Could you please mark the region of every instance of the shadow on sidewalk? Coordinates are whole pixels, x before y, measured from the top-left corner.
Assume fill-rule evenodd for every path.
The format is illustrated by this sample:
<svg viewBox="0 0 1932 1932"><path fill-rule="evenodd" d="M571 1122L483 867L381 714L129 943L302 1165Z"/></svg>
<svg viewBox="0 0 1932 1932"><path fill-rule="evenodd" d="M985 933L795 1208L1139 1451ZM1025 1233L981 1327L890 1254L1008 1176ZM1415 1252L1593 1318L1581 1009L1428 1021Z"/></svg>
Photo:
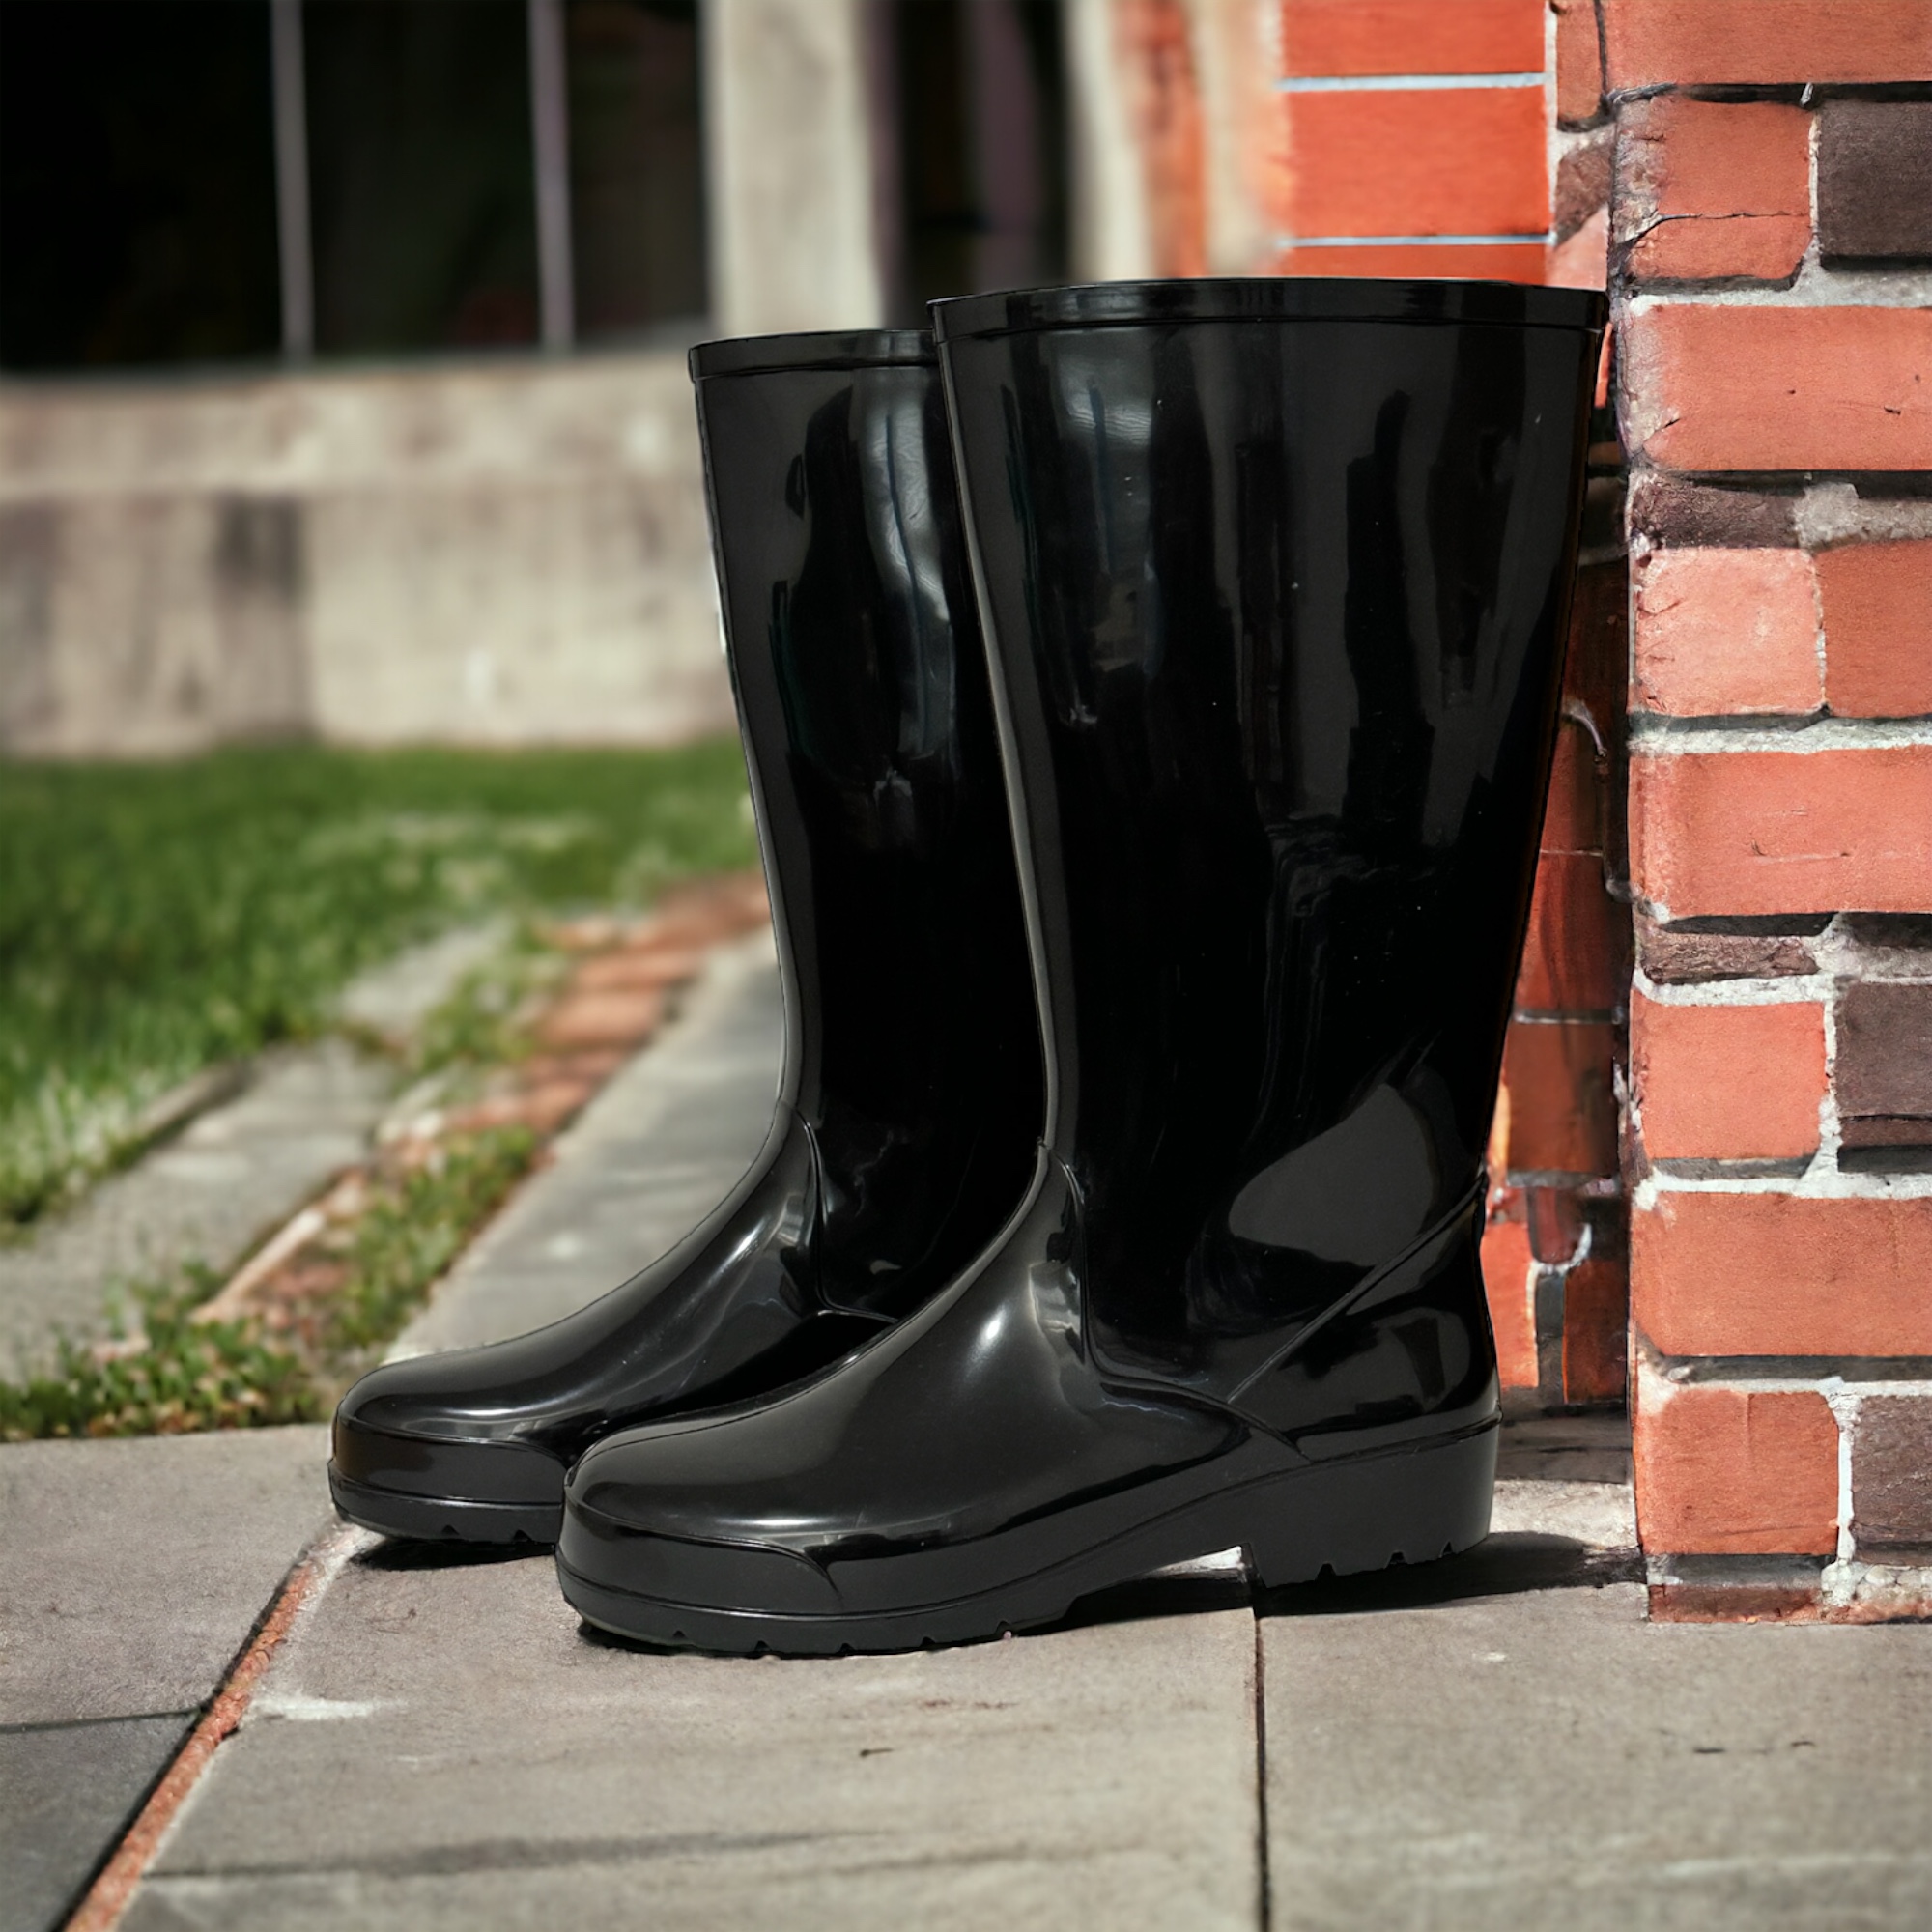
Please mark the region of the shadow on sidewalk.
<svg viewBox="0 0 1932 1932"><path fill-rule="evenodd" d="M432 1571L510 1563L540 1557L547 1559L554 1553L551 1545L526 1541L507 1546L471 1543L449 1540L416 1540L387 1538L351 1559L354 1567L384 1572Z"/></svg>
<svg viewBox="0 0 1932 1932"><path fill-rule="evenodd" d="M1416 1608L1480 1598L1644 1580L1642 1561L1635 1551L1598 1549L1570 1538L1545 1534L1500 1533L1462 1555L1347 1577L1326 1576L1316 1581L1274 1590L1257 1590L1244 1571L1210 1577L1151 1577L1084 1597L1052 1630L1252 1606L1261 1616L1308 1616Z"/></svg>
<svg viewBox="0 0 1932 1932"><path fill-rule="evenodd" d="M1635 1550L1597 1548L1571 1538L1542 1533L1497 1533L1463 1554L1416 1565L1398 1564L1384 1571L1345 1577L1325 1577L1314 1582L1258 1593L1257 1613L1268 1616L1307 1616L1418 1608L1489 1597L1644 1581L1644 1559Z"/></svg>

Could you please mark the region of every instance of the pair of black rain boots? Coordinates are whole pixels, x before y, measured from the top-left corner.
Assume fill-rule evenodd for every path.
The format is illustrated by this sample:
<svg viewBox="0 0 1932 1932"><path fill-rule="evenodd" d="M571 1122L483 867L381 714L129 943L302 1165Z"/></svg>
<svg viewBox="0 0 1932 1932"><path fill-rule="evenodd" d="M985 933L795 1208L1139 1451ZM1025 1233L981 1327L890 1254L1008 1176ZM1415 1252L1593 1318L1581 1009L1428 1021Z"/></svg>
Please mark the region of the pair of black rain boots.
<svg viewBox="0 0 1932 1932"><path fill-rule="evenodd" d="M564 1594L589 1621L632 1637L722 1651L897 1649L1052 1621L1091 1591L1237 1545L1265 1585L1437 1556L1486 1534L1499 1413L1479 1262L1485 1141L1529 895L1558 691L1602 298L1493 284L1273 280L1121 285L936 303L935 332L718 343L694 353L726 629L783 970L788 1052L773 1133L738 1190L678 1249L599 1303L530 1338L378 1370L341 1406L331 1476L343 1514L392 1534L554 1540Z"/></svg>

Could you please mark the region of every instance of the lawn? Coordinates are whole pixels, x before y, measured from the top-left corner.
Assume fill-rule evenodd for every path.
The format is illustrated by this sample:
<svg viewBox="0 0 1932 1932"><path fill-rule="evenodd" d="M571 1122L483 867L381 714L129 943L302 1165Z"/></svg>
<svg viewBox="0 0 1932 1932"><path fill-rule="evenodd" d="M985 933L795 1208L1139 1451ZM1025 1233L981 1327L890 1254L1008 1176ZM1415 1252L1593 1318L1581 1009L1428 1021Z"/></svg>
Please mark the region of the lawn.
<svg viewBox="0 0 1932 1932"><path fill-rule="evenodd" d="M671 879L750 865L755 852L739 750L730 740L663 751L352 753L309 747L236 750L169 764L0 764L0 1229L31 1220L135 1146L142 1112L170 1088L205 1066L327 1028L333 998L356 971L447 926L488 916L645 905Z"/></svg>

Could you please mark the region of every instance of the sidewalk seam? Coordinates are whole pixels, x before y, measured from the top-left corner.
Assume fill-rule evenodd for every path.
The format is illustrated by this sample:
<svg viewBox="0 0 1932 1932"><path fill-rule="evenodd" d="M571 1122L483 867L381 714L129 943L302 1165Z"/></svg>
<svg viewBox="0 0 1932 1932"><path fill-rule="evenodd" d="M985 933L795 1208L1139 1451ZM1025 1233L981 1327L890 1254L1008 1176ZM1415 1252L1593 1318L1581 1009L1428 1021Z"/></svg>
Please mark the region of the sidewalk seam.
<svg viewBox="0 0 1932 1932"><path fill-rule="evenodd" d="M1258 1612L1255 1617L1254 1686L1257 1782L1258 1859L1258 1924L1261 1932L1271 1932L1272 1918L1271 1880L1269 1857L1268 1780L1265 1688L1265 1652L1263 1618Z"/></svg>
<svg viewBox="0 0 1932 1932"><path fill-rule="evenodd" d="M239 1727L270 1664L301 1611L340 1565L331 1561L337 1542L350 1547L339 1528L331 1527L314 1541L290 1570L211 1700L67 1922L66 1932L114 1932L180 1810L200 1782L220 1745Z"/></svg>

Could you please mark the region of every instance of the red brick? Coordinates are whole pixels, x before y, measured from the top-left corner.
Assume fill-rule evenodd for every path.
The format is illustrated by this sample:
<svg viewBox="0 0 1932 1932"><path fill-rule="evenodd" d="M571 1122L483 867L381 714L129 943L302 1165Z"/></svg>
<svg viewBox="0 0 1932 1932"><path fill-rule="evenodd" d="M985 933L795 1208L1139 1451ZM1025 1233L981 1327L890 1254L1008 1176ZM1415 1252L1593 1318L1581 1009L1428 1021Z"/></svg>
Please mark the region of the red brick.
<svg viewBox="0 0 1932 1932"><path fill-rule="evenodd" d="M1632 1076L1641 1115L1644 1149L1651 1158L1777 1158L1811 1153L1819 1145L1819 1107L1827 1088L1823 1006L1813 1001L1757 1006L1679 1006L1656 1002L1634 992L1631 1005Z"/></svg>
<svg viewBox="0 0 1932 1932"><path fill-rule="evenodd" d="M1629 911L1609 896L1604 879L1602 859L1594 854L1544 852L1539 862L1527 937L1515 1001L1518 1009L1541 1013L1602 1014L1622 1006L1629 983Z"/></svg>
<svg viewBox="0 0 1932 1932"><path fill-rule="evenodd" d="M1284 71L1291 76L1330 76L1540 71L1544 66L1543 0L1458 0L1450 7L1437 0L1282 0Z"/></svg>
<svg viewBox="0 0 1932 1932"><path fill-rule="evenodd" d="M1877 747L1809 753L1744 752L1638 756L1631 761L1631 879L1640 894L1673 919L1837 911L1912 912L1932 905L1932 747Z"/></svg>
<svg viewBox="0 0 1932 1932"><path fill-rule="evenodd" d="M1604 80L1595 0L1552 0L1556 17L1556 85L1558 120L1565 126L1577 126L1593 120L1601 110Z"/></svg>
<svg viewBox="0 0 1932 1932"><path fill-rule="evenodd" d="M1629 396L1632 450L1663 467L1689 471L1841 469L1918 470L1932 465L1932 309L1843 306L1785 307L1675 303L1636 311L1627 319L1618 348Z"/></svg>
<svg viewBox="0 0 1932 1932"><path fill-rule="evenodd" d="M1490 1223L1482 1241L1482 1267L1498 1359L1499 1378L1504 1388L1536 1388L1539 1378L1533 1305L1532 1260L1526 1228L1521 1222L1502 1220Z"/></svg>
<svg viewBox="0 0 1932 1932"><path fill-rule="evenodd" d="M1286 247L1274 257L1274 271L1283 275L1447 279L1482 279L1532 284L1543 284L1548 251L1542 243L1430 244L1377 244L1326 247Z"/></svg>
<svg viewBox="0 0 1932 1932"><path fill-rule="evenodd" d="M1797 106L1769 102L1727 104L1667 95L1632 103L1620 118L1618 235L1632 240L1627 267L1639 279L1751 278L1782 281L1795 274L1810 240L1810 115Z"/></svg>
<svg viewBox="0 0 1932 1932"><path fill-rule="evenodd" d="M1505 1042L1505 1077L1510 1093L1507 1166L1511 1174L1545 1173L1598 1177L1615 1173L1617 1162L1617 1113L1613 1089L1614 1031L1606 1022L1559 1021L1511 1024Z"/></svg>
<svg viewBox="0 0 1932 1932"><path fill-rule="evenodd" d="M1608 741L1617 734L1627 704L1629 677L1629 619L1630 584L1627 559L1620 555L1612 559L1578 566L1571 611L1564 675L1564 696L1581 703L1596 726L1598 736Z"/></svg>
<svg viewBox="0 0 1932 1932"><path fill-rule="evenodd" d="M1587 1229L1582 1197L1575 1186L1534 1185L1521 1190L1532 1258L1548 1266L1567 1267L1577 1257Z"/></svg>
<svg viewBox="0 0 1932 1932"><path fill-rule="evenodd" d="M573 989L585 992L650 990L674 985L695 977L702 965L702 952L693 948L651 947L616 951L584 960L570 977Z"/></svg>
<svg viewBox="0 0 1932 1932"><path fill-rule="evenodd" d="M1825 697L1832 710L1841 716L1902 717L1932 714L1932 540L1900 543L1849 545L1821 553L1816 560L1826 636Z"/></svg>
<svg viewBox="0 0 1932 1932"><path fill-rule="evenodd" d="M1567 716L1559 722L1541 843L1542 853L1601 853L1603 849L1604 781L1598 768L1594 739L1582 724Z"/></svg>
<svg viewBox="0 0 1932 1932"><path fill-rule="evenodd" d="M1609 86L1617 90L1659 84L1782 84L1932 80L1932 0L1602 0Z"/></svg>
<svg viewBox="0 0 1932 1932"><path fill-rule="evenodd" d="M1838 1443L1836 1424L1823 1397L1809 1392L1758 1392L1710 1385L1677 1387L1643 1377L1633 1423L1639 1540L1650 1553L1835 1553L1837 1540Z"/></svg>
<svg viewBox="0 0 1932 1932"><path fill-rule="evenodd" d="M1658 550L1634 560L1634 708L1678 716L1720 715L1730 713L1811 713L1823 703L1817 646L1819 625L1811 558L1803 551L1764 549Z"/></svg>
<svg viewBox="0 0 1932 1932"><path fill-rule="evenodd" d="M1662 1190L1652 1207L1632 1213L1632 1290L1634 1323L1664 1352L1676 1355L1789 1355L1869 1356L1932 1354L1932 1199L1812 1199L1776 1193Z"/></svg>
<svg viewBox="0 0 1932 1932"><path fill-rule="evenodd" d="M535 1031L543 1045L560 1050L627 1045L641 1041L655 1030L664 1013L663 993L653 990L571 993L545 1014Z"/></svg>
<svg viewBox="0 0 1932 1932"><path fill-rule="evenodd" d="M1312 93L1290 98L1289 113L1291 186L1289 227L1296 236L1541 235L1549 219L1544 99L1539 89L1492 89Z"/></svg>
<svg viewBox="0 0 1932 1932"><path fill-rule="evenodd" d="M597 1082L554 1079L528 1085L512 1094L492 1096L474 1103L452 1116L448 1123L451 1132L471 1132L510 1125L522 1125L540 1137L552 1136L596 1094Z"/></svg>
<svg viewBox="0 0 1932 1932"><path fill-rule="evenodd" d="M1545 279L1549 286L1605 289L1608 278L1608 210L1600 206L1577 229L1549 251Z"/></svg>
<svg viewBox="0 0 1932 1932"><path fill-rule="evenodd" d="M536 1085L554 1080L582 1080L599 1086L621 1066L628 1056L622 1047L533 1054L520 1063L517 1071L525 1085Z"/></svg>
<svg viewBox="0 0 1932 1932"><path fill-rule="evenodd" d="M1626 1389L1628 1343L1628 1274L1626 1263L1617 1258L1593 1256L1571 1268L1565 1278L1562 1353L1563 1398L1569 1404L1591 1404L1622 1401Z"/></svg>

